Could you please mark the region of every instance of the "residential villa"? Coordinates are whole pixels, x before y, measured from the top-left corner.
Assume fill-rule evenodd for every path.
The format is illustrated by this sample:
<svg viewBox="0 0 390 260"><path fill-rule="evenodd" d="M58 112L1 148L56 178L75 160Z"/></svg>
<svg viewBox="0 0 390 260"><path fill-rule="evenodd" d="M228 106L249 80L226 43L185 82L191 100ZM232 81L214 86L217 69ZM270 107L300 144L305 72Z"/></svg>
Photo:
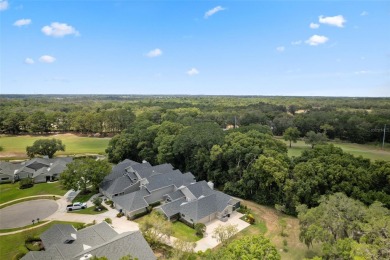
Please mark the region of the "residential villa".
<svg viewBox="0 0 390 260"><path fill-rule="evenodd" d="M129 255L135 259L144 260L152 260L156 259L155 255L142 235L140 231L127 232L119 234L105 222L100 223L77 231L72 225L66 224L58 224L54 225L45 232L41 234L40 238L44 247L45 251L30 251L21 259L26 260L47 260L51 259L62 260L83 260L90 259L94 257L106 257L107 259L114 260L120 259L121 257Z"/></svg>
<svg viewBox="0 0 390 260"><path fill-rule="evenodd" d="M106 176L100 187L100 192L113 202L115 207L120 211L131 218L148 211L149 206L161 203L156 209L165 215L167 219L179 219L185 223L192 226L196 223L206 223L214 219L227 220L232 212L240 207L239 201L221 192L214 190L211 182L207 183L206 181L196 182L195 178L192 173L188 172L183 174L180 170L175 170L171 164L164 164L153 166L146 162L140 163L126 159L113 167L112 173Z"/></svg>
<svg viewBox="0 0 390 260"><path fill-rule="evenodd" d="M61 157L59 158L54 158L50 159L42 158L36 158L20 163L0 162L0 183L10 182L14 182L26 178L32 178L36 184L38 183L56 180L58 179L60 174L66 169L66 165L73 160L71 157Z"/></svg>

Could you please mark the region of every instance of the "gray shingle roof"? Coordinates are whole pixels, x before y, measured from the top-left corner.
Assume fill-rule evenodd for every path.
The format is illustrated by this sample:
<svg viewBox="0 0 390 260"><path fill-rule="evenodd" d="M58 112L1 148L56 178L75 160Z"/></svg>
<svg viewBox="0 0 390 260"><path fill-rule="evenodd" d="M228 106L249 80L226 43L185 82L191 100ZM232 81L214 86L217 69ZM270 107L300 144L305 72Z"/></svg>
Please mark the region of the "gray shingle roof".
<svg viewBox="0 0 390 260"><path fill-rule="evenodd" d="M109 194L118 194L122 192L127 188L133 185L134 184L132 180L126 175L124 176L122 176L110 182L105 184L105 186L101 187Z"/></svg>
<svg viewBox="0 0 390 260"><path fill-rule="evenodd" d="M144 197L150 195L150 194L146 189L142 189L138 191L137 191L127 194L119 196L113 197L113 202L119 205L124 209L129 212L131 212L139 209L148 207L150 205L145 201Z"/></svg>
<svg viewBox="0 0 390 260"><path fill-rule="evenodd" d="M77 232L75 228L71 225L55 224L50 228L43 233L42 233L40 237L45 247L49 247L54 244L57 243L62 243L67 240L72 238L71 234L76 234Z"/></svg>
<svg viewBox="0 0 390 260"><path fill-rule="evenodd" d="M181 205L180 212L180 213L185 215L186 217L192 219L194 223L195 222L215 212L217 212L217 205L216 194L212 194L212 195L195 200Z"/></svg>
<svg viewBox="0 0 390 260"><path fill-rule="evenodd" d="M171 217L180 212L180 205L185 202L186 202L186 200L185 198L181 198L174 201L164 204L161 206L160 207L163 211L167 217Z"/></svg>
<svg viewBox="0 0 390 260"><path fill-rule="evenodd" d="M185 196L181 190L177 190L173 192L166 195L171 199L171 201L177 200L177 199L185 197Z"/></svg>
<svg viewBox="0 0 390 260"><path fill-rule="evenodd" d="M186 186L194 182L195 182L195 178L191 173L187 173L183 174L178 170L174 170L174 171L168 173L155 175L148 178L149 185L147 183L146 187L150 192L158 189L172 185L174 185L178 188L182 186Z"/></svg>
<svg viewBox="0 0 390 260"><path fill-rule="evenodd" d="M193 195L197 198L198 198L203 195L203 196L207 196L213 194L215 191L210 188L206 181L202 181L195 183L187 186L187 187Z"/></svg>
<svg viewBox="0 0 390 260"><path fill-rule="evenodd" d="M71 259L78 260L85 254L89 254L100 257L104 256L111 260L116 260L126 255L130 255L141 260L147 260L156 259L150 247L139 231L118 234L105 222L92 226L77 232L75 241L70 244L63 243L62 238L63 233L69 233L70 230L69 225L55 225L47 231L42 234L41 237L50 234L51 239L53 239L51 246L45 243L45 251L40 251L36 252L32 251L26 254L22 259L27 260L67 260Z"/></svg>
<svg viewBox="0 0 390 260"><path fill-rule="evenodd" d="M112 239L119 234L114 230L104 221L96 225L90 226L81 230L77 232L77 243L79 243L87 245L93 247L103 243Z"/></svg>
<svg viewBox="0 0 390 260"><path fill-rule="evenodd" d="M170 164L163 164L154 166L139 168L139 169L136 167L132 167L140 176L142 178L148 178L155 175L159 174L163 174L168 173L173 171L173 166Z"/></svg>
<svg viewBox="0 0 390 260"><path fill-rule="evenodd" d="M124 256L129 255L140 260L152 260L156 259L153 252L142 235L138 230L133 232L126 232L121 234L109 241L101 245L86 250L75 256L74 259L78 259L86 254L91 254L100 257L104 256L111 260L115 260L119 259Z"/></svg>
<svg viewBox="0 0 390 260"><path fill-rule="evenodd" d="M0 162L0 173L12 176L14 176L15 172L20 166L19 164L16 164L8 162Z"/></svg>

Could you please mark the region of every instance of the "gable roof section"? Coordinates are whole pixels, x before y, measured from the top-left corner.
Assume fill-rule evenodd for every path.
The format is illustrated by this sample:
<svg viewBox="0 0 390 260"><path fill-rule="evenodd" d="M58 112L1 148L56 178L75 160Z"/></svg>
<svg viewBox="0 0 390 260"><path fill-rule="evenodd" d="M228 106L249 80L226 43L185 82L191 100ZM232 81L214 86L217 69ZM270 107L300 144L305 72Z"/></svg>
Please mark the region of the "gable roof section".
<svg viewBox="0 0 390 260"><path fill-rule="evenodd" d="M126 232L121 234L99 246L95 247L85 250L74 257L74 259L78 259L84 255L89 254L100 257L105 256L109 259L114 260L118 259L123 256L127 255L131 255L133 258L137 258L141 260L152 260L156 259L153 252L142 235L139 231L134 231L132 232Z"/></svg>
<svg viewBox="0 0 390 260"><path fill-rule="evenodd" d="M150 193L145 189L141 189L141 190L115 197L113 197L113 201L127 211L131 212L139 209L148 207L150 205L145 201L144 197L150 195Z"/></svg>
<svg viewBox="0 0 390 260"><path fill-rule="evenodd" d="M170 218L171 217L179 213L180 213L181 205L182 204L186 202L186 200L185 198L181 198L174 201L164 204L161 207L160 205L161 210L165 213L166 216Z"/></svg>
<svg viewBox="0 0 390 260"><path fill-rule="evenodd" d="M96 225L90 226L81 230L77 232L77 240L76 238L77 243L78 243L92 247L96 246L112 239L119 234L114 230L104 221Z"/></svg>
<svg viewBox="0 0 390 260"><path fill-rule="evenodd" d="M43 233L42 233L40 237L45 247L49 247L54 244L57 243L62 243L70 239L75 239L70 235L72 234L76 234L77 230L71 225L55 224L53 226Z"/></svg>
<svg viewBox="0 0 390 260"><path fill-rule="evenodd" d="M134 171L136 171L142 179L143 178L148 178L155 175L159 174L163 174L167 173L172 172L174 168L173 167L171 164L162 164L160 165L159 165L147 167L139 168L141 167L132 167Z"/></svg>
<svg viewBox="0 0 390 260"><path fill-rule="evenodd" d="M199 221L201 219L213 213L217 212L217 205L216 194L213 194L206 197L202 197L199 199L186 203L182 204L180 208L180 213L185 215L188 218L192 219L193 222Z"/></svg>
<svg viewBox="0 0 390 260"><path fill-rule="evenodd" d="M118 194L122 192L127 188L133 185L134 184L132 180L126 175L124 175L107 183L103 186L101 187L109 194Z"/></svg>
<svg viewBox="0 0 390 260"><path fill-rule="evenodd" d="M166 196L170 198L171 200L172 201L182 198L186 197L185 196L181 190L177 190L173 192L166 195Z"/></svg>
<svg viewBox="0 0 390 260"><path fill-rule="evenodd" d="M0 173L12 176L16 175L15 174L15 170L16 170L21 166L18 164L16 164L8 162L0 162Z"/></svg>
<svg viewBox="0 0 390 260"><path fill-rule="evenodd" d="M168 173L155 175L150 177L146 180L150 183L146 185L146 187L150 192L161 188L171 186L169 185L174 185L178 188L182 186L186 186L194 182L195 182L195 178L191 173L187 173L183 174L179 170L175 170L173 171Z"/></svg>
<svg viewBox="0 0 390 260"><path fill-rule="evenodd" d="M207 196L212 194L216 192L215 191L209 187L209 186L206 181L201 181L187 186L188 190L197 198L198 198L201 196Z"/></svg>

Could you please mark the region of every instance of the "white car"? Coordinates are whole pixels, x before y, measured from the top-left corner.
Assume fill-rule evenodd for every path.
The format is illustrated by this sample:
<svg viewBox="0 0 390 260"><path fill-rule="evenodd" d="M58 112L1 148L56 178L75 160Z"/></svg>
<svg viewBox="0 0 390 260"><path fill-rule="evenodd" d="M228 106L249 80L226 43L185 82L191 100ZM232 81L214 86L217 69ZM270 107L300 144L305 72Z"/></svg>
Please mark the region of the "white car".
<svg viewBox="0 0 390 260"><path fill-rule="evenodd" d="M67 205L66 209L68 210L66 211L71 211L80 209L84 209L88 206L87 205L86 203L76 202L75 203L68 205Z"/></svg>

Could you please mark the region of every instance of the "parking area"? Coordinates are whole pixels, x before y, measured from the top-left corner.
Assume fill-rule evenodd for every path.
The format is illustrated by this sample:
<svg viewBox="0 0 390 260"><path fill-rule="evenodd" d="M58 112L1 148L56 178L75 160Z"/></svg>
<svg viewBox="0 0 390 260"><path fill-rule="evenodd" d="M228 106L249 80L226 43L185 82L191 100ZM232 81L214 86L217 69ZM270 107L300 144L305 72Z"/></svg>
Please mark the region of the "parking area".
<svg viewBox="0 0 390 260"><path fill-rule="evenodd" d="M34 200L23 202L0 209L0 229L8 229L21 227L26 226L32 224L32 220L36 221L38 217L41 221L42 220L52 215L58 210L59 206L54 200L42 199Z"/></svg>
<svg viewBox="0 0 390 260"><path fill-rule="evenodd" d="M244 229L250 225L250 224L240 219L240 218L244 215L238 212L233 212L230 218L225 222L223 222L219 220L214 220L206 224L206 233L205 237L200 240L196 243L195 252L200 251L204 251L210 248L213 248L219 244L219 242L214 238L212 236L214 229L220 225L224 226L227 225L231 224L233 225L237 225L238 232Z"/></svg>

